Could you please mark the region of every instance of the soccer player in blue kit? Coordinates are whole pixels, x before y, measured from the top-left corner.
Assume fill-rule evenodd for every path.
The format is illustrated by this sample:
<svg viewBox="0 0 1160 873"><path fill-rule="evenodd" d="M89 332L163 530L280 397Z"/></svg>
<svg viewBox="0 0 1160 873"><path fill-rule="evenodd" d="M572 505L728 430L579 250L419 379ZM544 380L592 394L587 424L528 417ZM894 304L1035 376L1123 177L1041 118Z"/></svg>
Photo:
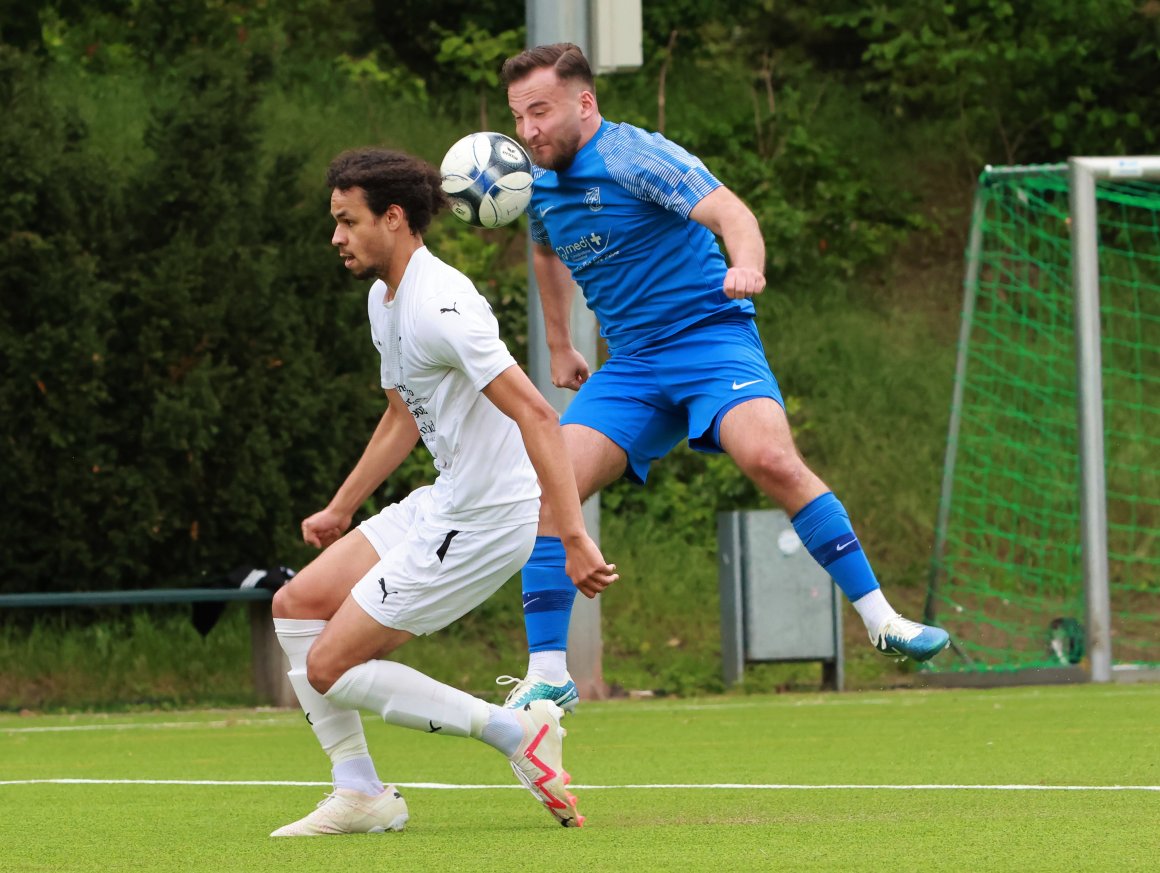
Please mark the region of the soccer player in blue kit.
<svg viewBox="0 0 1160 873"><path fill-rule="evenodd" d="M700 160L660 135L601 118L589 64L577 45L565 43L535 47L506 60L501 73L516 127L534 162L534 192L528 209L535 275L540 287L553 384L579 391L560 420L582 500L624 475L643 485L650 465L686 437L694 450L727 453L766 496L784 508L807 550L833 578L864 620L872 644L885 654L927 661L950 643L947 632L902 618L885 598L841 502L801 458L794 445L779 386L769 367L754 321L753 297L764 289L765 246L756 218L740 199L713 176ZM546 697L566 709L574 708L579 694L566 668L566 642L575 589L564 570L564 554L549 507L543 506L535 548L521 575L530 656L526 678L500 677L513 685L506 705L517 706ZM610 355L595 374L571 342L569 320L575 281L598 320ZM729 256L728 264L715 238L720 237Z"/></svg>

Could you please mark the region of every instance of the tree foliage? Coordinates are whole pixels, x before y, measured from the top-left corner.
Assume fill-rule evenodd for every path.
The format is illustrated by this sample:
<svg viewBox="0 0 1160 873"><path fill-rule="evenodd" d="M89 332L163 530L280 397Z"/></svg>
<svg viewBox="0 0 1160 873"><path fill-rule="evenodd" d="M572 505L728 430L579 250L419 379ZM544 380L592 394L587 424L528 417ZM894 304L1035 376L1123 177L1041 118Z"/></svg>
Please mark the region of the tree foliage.
<svg viewBox="0 0 1160 873"><path fill-rule="evenodd" d="M951 2L858 6L852 11L835 12L825 19L832 27L853 29L864 42L862 78L869 92L897 112L949 121L975 162L1018 163L1049 162L1067 154L1144 152L1155 147L1160 113L1155 84L1160 65L1160 6L1129 0L958 0Z"/></svg>
<svg viewBox="0 0 1160 873"><path fill-rule="evenodd" d="M365 297L332 256L318 151L328 132L294 118L299 105L369 141L379 107L391 100L385 131L443 121L443 130L505 125L506 113L481 115L481 107L504 105L498 64L521 44L524 6L492 0L355 0L339 8L322 0L187 0L93 4L57 0L0 15L0 445L2 590L97 588L187 581L246 563L296 563L307 555L296 539L298 520L327 499L364 444L384 403L365 332ZM1159 126L1160 4L1130 0L903 0L885 5L836 0L791 5L768 0L659 0L644 4L644 68L597 84L606 116L654 128L663 101L666 135L695 152L754 208L767 238L770 288L760 307L764 327L781 327L793 304L872 297L867 280L924 221L916 167L936 176L948 166L1058 160L1072 154L1154 150ZM680 452L655 471L648 491L616 486L607 492L608 511L649 517L682 535L711 526L712 512L761 499L730 463ZM432 247L474 277L493 304L512 349L522 357L526 340L524 237L518 226L484 233L447 221L431 230ZM118 130L102 84L141 82L142 117ZM374 500L395 497L429 475L427 464L416 455ZM93 95L102 124L50 88L64 71L71 88ZM795 428L810 420L810 396L787 396ZM435 158L452 140L419 133L417 150ZM292 108L271 125L266 112L272 92Z"/></svg>
<svg viewBox="0 0 1160 873"><path fill-rule="evenodd" d="M300 202L284 181L294 176L302 158L288 155L264 162L252 118L259 95L252 56L195 50L174 59L168 71L183 99L156 108L146 138L151 156L122 191L113 189L99 155L86 150L84 125L46 100L38 83L42 65L6 52L7 111L0 125L0 162L9 181L2 212L11 231L3 238L0 434L11 455L0 474L7 499L0 548L8 573L3 584L13 589L144 585L221 573L237 564L286 562L303 499L320 501L356 453L374 413L361 358L350 351L350 327L364 319L365 301L327 257L325 212Z"/></svg>

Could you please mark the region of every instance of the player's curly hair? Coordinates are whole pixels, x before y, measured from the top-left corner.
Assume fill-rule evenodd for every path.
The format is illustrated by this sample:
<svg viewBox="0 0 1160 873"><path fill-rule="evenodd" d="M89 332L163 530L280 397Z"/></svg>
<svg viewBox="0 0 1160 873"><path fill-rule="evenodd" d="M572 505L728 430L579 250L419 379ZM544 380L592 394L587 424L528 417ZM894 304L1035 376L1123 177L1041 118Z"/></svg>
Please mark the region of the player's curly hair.
<svg viewBox="0 0 1160 873"><path fill-rule="evenodd" d="M561 81L577 80L587 85L590 90L594 88L594 78L589 62L579 47L571 43L557 43L533 47L507 59L501 69L501 80L506 88L528 76L537 69L553 68Z"/></svg>
<svg viewBox="0 0 1160 873"><path fill-rule="evenodd" d="M374 147L364 147L344 151L332 160L327 171L326 180L328 187L344 191L357 187L363 189L368 206L376 216L382 216L393 203L399 205L406 214L409 227L413 233L421 234L426 231L435 215L449 203L441 187L440 173L427 162L400 151Z"/></svg>

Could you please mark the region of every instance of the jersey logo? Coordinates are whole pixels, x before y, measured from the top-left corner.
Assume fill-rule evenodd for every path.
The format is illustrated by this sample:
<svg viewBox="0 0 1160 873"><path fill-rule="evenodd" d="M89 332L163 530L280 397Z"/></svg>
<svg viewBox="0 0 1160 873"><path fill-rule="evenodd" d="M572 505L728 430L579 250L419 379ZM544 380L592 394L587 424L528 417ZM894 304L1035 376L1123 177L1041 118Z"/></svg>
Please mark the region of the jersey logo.
<svg viewBox="0 0 1160 873"><path fill-rule="evenodd" d="M397 594L397 591L388 591L385 584L385 577L382 577L377 581L383 593L382 596L382 603L385 603L388 596L392 594Z"/></svg>
<svg viewBox="0 0 1160 873"><path fill-rule="evenodd" d="M600 198L600 189L598 186L588 189L584 197L584 201L592 212L599 212L602 208L602 204Z"/></svg>
<svg viewBox="0 0 1160 873"><path fill-rule="evenodd" d="M457 303L454 303L451 307L445 308L440 308L440 313L456 312L456 314L460 314L457 309Z"/></svg>
<svg viewBox="0 0 1160 873"><path fill-rule="evenodd" d="M566 263L580 263L602 255L609 247L611 232L611 227L602 234L594 231L580 237L574 243L555 247L556 255Z"/></svg>
<svg viewBox="0 0 1160 873"><path fill-rule="evenodd" d="M443 562L452 540L460 532L456 530L453 530L448 532L442 544L436 551L436 555L440 563Z"/></svg>

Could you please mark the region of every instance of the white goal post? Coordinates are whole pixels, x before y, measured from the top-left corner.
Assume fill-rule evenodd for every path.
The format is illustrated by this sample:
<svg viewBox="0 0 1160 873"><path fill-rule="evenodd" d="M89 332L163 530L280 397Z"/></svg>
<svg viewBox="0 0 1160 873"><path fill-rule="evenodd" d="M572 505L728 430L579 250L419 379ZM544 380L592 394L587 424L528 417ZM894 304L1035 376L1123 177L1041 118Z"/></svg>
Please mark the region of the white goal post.
<svg viewBox="0 0 1160 873"><path fill-rule="evenodd" d="M1087 631L1091 682L1110 682L1112 677L1111 615L1107 543L1107 516L1101 347L1099 246L1096 186L1100 180L1160 179L1160 156L1133 157L1071 157L1068 162L1076 328L1078 425L1080 450L1082 552L1087 615Z"/></svg>
<svg viewBox="0 0 1160 873"><path fill-rule="evenodd" d="M1079 157L1057 164L985 167L977 188L966 255L963 306L943 476L924 618L951 631L954 654L929 669L939 684L997 685L1086 680L1095 682L1160 680L1160 556L1153 546L1160 534L1160 275L1160 156Z"/></svg>

